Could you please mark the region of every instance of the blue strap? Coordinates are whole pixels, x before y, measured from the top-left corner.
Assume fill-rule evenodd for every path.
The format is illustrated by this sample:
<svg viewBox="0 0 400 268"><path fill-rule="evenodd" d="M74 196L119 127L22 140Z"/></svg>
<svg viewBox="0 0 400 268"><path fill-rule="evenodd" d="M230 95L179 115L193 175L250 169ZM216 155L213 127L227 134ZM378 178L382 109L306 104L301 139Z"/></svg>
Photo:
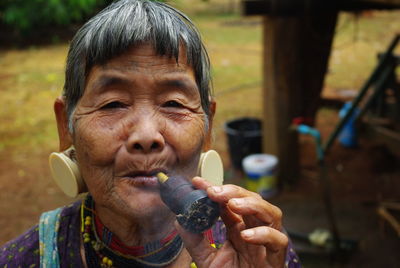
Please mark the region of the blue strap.
<svg viewBox="0 0 400 268"><path fill-rule="evenodd" d="M60 217L62 209L63 208L59 208L52 211L46 212L41 215L39 223L39 235L40 257L40 268L59 268L59 257L57 245L57 237L60 224Z"/></svg>

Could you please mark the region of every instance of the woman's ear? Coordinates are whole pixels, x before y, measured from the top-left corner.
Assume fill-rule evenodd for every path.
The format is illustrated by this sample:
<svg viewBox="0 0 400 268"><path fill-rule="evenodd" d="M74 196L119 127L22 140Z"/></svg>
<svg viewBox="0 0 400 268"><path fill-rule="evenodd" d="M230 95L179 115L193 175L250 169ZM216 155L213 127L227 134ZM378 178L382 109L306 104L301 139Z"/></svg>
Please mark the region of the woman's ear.
<svg viewBox="0 0 400 268"><path fill-rule="evenodd" d="M69 148L72 144L72 139L68 126L68 118L66 110L66 106L65 101L63 97L58 97L55 101L54 106L54 110L56 118L58 131L59 139L59 149L60 151L64 151Z"/></svg>
<svg viewBox="0 0 400 268"><path fill-rule="evenodd" d="M216 104L215 100L211 98L210 103L209 109L209 113L208 120L209 120L208 129L206 134L205 141L203 147L203 151L205 152L211 149L211 147L213 139L212 131L213 127L213 119L215 114L216 108Z"/></svg>

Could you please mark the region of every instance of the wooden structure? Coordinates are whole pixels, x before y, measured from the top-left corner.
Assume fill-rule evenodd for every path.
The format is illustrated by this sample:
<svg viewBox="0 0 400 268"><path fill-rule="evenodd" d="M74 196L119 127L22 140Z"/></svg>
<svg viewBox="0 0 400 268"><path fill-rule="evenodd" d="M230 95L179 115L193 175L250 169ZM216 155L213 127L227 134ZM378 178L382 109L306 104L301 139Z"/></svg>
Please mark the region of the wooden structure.
<svg viewBox="0 0 400 268"><path fill-rule="evenodd" d="M381 221L381 229L384 229L384 223L387 222L394 230L397 234L397 235L400 239L400 222L395 216L393 212L400 211L400 203L392 202L382 202L379 206L377 210L378 215L382 218Z"/></svg>
<svg viewBox="0 0 400 268"><path fill-rule="evenodd" d="M244 15L264 15L264 60L264 78L263 89L264 106L263 129L264 152L273 154L278 156L280 163L280 182L289 183L298 175L298 145L297 134L289 130L294 118L300 118L307 124L312 125L320 100L320 96L327 67L338 14L339 11L356 11L368 9L400 9L400 0L279 0L242 0Z"/></svg>

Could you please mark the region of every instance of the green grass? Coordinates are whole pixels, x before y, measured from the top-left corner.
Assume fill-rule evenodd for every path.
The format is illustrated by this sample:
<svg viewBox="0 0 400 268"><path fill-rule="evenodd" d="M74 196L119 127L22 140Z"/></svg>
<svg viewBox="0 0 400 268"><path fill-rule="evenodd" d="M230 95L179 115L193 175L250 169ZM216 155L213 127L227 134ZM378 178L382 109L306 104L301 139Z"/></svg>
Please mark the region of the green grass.
<svg viewBox="0 0 400 268"><path fill-rule="evenodd" d="M243 18L236 15L230 16L200 16L195 18L195 22L198 24L211 59L215 93L243 85L260 81L261 73L261 55L262 51L261 38L261 19L254 19Z"/></svg>
<svg viewBox="0 0 400 268"><path fill-rule="evenodd" d="M52 109L54 99L60 94L63 83L64 64L67 48L66 44L48 47L34 48L23 50L10 50L1 52L0 57L0 92L3 105L0 106L0 152L8 151L12 154L17 154L21 151L29 150L40 151L41 149L48 150L55 147L57 143L56 127Z"/></svg>
<svg viewBox="0 0 400 268"><path fill-rule="evenodd" d="M339 19L336 31L330 62L329 73L326 78L326 85L337 90L344 89L359 89L363 83L371 73L377 62L377 53L385 51L395 34L400 28L399 12L380 12L376 11L370 14L356 17L355 15L347 13L342 13ZM397 51L400 52L400 45Z"/></svg>

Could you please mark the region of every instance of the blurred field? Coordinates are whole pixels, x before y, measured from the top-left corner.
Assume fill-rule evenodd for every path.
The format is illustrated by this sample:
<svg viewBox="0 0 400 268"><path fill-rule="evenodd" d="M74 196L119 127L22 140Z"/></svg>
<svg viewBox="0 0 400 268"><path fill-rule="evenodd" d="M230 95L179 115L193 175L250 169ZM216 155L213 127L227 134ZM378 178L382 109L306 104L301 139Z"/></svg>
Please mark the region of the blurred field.
<svg viewBox="0 0 400 268"><path fill-rule="evenodd" d="M53 101L60 93L63 85L64 64L68 46L67 42L40 47L0 50L0 98L3 103L0 108L0 244L14 237L36 222L41 212L54 208L71 201L62 195L50 178L47 163L48 153L58 150L58 143L55 122L52 109ZM214 90L218 105L215 121L215 147L223 156L225 165L229 168L229 162L224 133L222 125L225 121L242 116L261 116L261 56L262 50L261 17L244 18L237 14L237 6L231 6L236 1L218 1L218 5L209 4L191 0L189 11L187 1L178 1L177 5L189 12L201 31L210 55L213 66ZM324 94L328 96L340 94L355 94L369 74L376 63L376 54L384 50L400 27L400 12L372 12L356 16L352 14L341 14L337 28ZM321 125L328 131L332 128L331 120L336 117L333 111L323 110L319 116Z"/></svg>

